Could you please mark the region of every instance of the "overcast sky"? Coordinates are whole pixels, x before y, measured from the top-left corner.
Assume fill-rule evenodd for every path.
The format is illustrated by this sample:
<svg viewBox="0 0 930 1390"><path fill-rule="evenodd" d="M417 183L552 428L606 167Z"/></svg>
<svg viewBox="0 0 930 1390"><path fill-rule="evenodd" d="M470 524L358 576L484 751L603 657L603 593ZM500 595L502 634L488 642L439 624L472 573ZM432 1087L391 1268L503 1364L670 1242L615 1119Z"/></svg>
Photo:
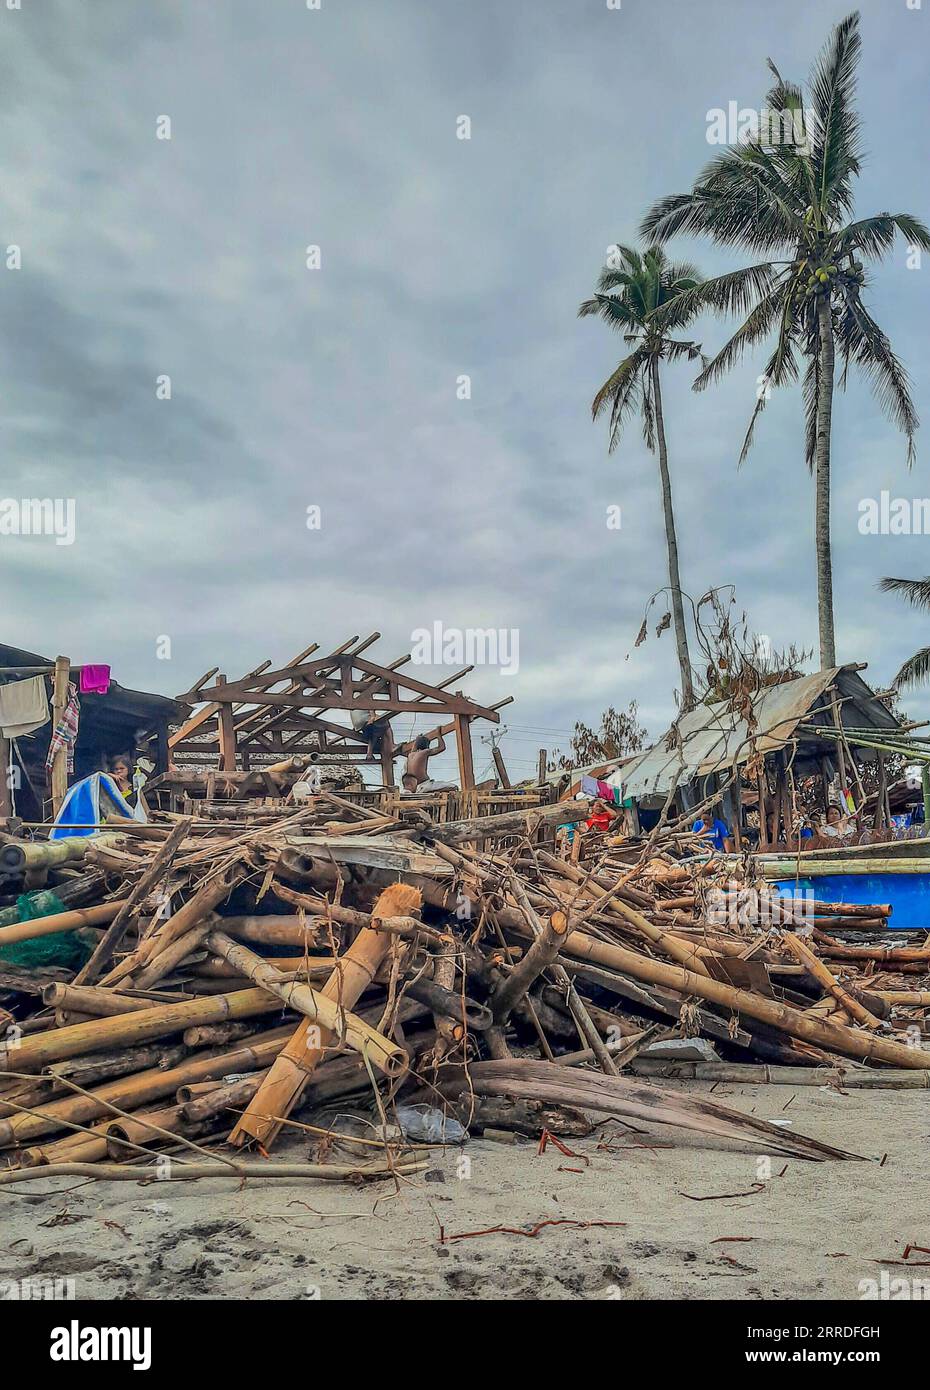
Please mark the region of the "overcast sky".
<svg viewBox="0 0 930 1390"><path fill-rule="evenodd" d="M656 469L635 425L613 457L588 406L625 346L600 321L575 318L612 243L634 241L641 214L657 196L686 189L710 155L706 116L713 107L761 105L769 55L786 76L801 78L849 0L747 5L741 0L589 0L332 0L133 0L0 0L0 102L3 136L0 244L21 246L22 269L0 269L2 497L74 497L77 529L72 547L41 536L0 540L2 641L79 661L110 662L120 683L176 695L212 665L234 677L268 657L280 665L313 640L325 647L380 629L382 661L408 651L417 627L519 629L519 674L476 670L465 688L488 703L513 693L503 748L513 774L529 773L540 744L565 746L572 723L634 698L653 737L670 722L677 674L672 633L632 650L647 599L667 578ZM735 464L763 362L760 352L722 385L694 396L688 364L666 369L666 411L684 585L693 594L731 582L753 626L776 645L817 646L812 483L804 465L799 391L773 399L742 471ZM885 685L930 626L875 588L882 574L930 574L927 537L859 535L860 499L927 493L928 431L909 475L902 441L857 378L834 406L834 550L839 659L869 661L868 680ZM856 212L908 210L930 220L930 1L864 0L861 102L867 157ZM928 417L930 269L908 270L903 246L875 275L869 301L912 374L918 410ZM742 263L738 256L685 240L671 248L709 274ZM693 331L709 351L723 343L727 325L708 318ZM607 506L622 507L621 531L606 527ZM308 245L320 246L320 268L306 267ZM927 698L908 697L909 710L930 714ZM170 375L170 401L155 390Z"/></svg>

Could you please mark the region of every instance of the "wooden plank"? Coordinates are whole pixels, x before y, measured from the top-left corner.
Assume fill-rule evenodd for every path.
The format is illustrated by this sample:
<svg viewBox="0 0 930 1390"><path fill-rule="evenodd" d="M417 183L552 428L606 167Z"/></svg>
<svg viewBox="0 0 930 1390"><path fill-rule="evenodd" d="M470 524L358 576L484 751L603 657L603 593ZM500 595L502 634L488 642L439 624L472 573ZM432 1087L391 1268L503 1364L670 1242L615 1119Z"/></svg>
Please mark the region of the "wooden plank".
<svg viewBox="0 0 930 1390"><path fill-rule="evenodd" d="M219 726L219 744L220 754L219 767L221 771L236 771L236 739L233 710L231 705L220 705L218 716ZM225 680L225 676L217 676L217 684L222 684Z"/></svg>
<svg viewBox="0 0 930 1390"><path fill-rule="evenodd" d="M68 657L56 656L53 690L52 726L54 731L67 706L70 671L70 662ZM67 748L63 747L56 752L51 770L50 785L54 817L59 812L68 788Z"/></svg>
<svg viewBox="0 0 930 1390"><path fill-rule="evenodd" d="M0 733L0 817L10 817L13 813L12 796L10 782L11 778L12 750L10 741Z"/></svg>
<svg viewBox="0 0 930 1390"><path fill-rule="evenodd" d="M394 872L449 877L453 872L452 866L429 851L381 836L376 842L366 836L347 836L332 837L325 835L298 836L288 834L286 838L289 845L313 856L314 850L318 857L331 858L337 862L357 865Z"/></svg>
<svg viewBox="0 0 930 1390"><path fill-rule="evenodd" d="M454 721L460 780L462 791L474 789L475 781L471 740L470 720L458 714Z"/></svg>

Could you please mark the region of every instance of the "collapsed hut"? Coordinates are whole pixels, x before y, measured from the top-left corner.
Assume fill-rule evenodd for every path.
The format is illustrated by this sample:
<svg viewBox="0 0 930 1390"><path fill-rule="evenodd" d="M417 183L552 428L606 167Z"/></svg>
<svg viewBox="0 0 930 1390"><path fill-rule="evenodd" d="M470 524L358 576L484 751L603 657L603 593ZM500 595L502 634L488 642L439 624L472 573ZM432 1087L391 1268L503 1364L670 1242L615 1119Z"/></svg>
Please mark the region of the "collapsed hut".
<svg viewBox="0 0 930 1390"><path fill-rule="evenodd" d="M42 822L56 815L68 785L104 768L113 756L146 757L156 775L167 771L169 755L168 730L183 714L183 706L163 695L126 688L109 678L106 689L80 694L76 738L72 747L73 767L69 773L67 748L59 749L49 769L46 765L53 733L68 704L69 687L79 688L84 667L65 656L50 658L12 646L0 645L0 689L37 679L44 685L48 718L31 733L10 739L0 730L0 817L16 817L27 822Z"/></svg>
<svg viewBox="0 0 930 1390"><path fill-rule="evenodd" d="M683 816L719 797L738 850L749 846L763 851L792 839L799 802L799 783L817 779L824 808L847 788L859 808L874 804L876 829L888 828L891 816L887 799L889 757L908 748L913 756L926 758L927 752L906 736L909 728L889 709L888 696L875 693L860 676L863 664L850 664L763 686L743 701L702 703L680 717L652 747L629 759L607 778L634 813L637 829L649 830L663 814ZM874 770L876 790L869 794L862 781L861 768Z"/></svg>

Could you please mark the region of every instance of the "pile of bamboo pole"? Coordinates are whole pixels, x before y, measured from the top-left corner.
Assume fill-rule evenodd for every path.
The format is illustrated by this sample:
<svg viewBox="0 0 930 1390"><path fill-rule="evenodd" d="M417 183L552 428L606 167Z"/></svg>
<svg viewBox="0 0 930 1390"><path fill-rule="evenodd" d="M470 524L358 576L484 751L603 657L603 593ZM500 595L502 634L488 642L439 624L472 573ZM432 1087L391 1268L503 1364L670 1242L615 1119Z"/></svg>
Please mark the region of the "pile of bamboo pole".
<svg viewBox="0 0 930 1390"><path fill-rule="evenodd" d="M434 826L419 809L392 819L323 791L296 810L242 802L224 818L156 814L147 825L108 826L53 853L54 842L0 836L8 906L0 908L0 1165L13 1172L48 1164L149 1163L153 1153L227 1155L240 1148L266 1153L285 1132L308 1137L295 1116L355 1105L373 1118L380 1145L398 1103L421 1103L453 1113L469 1126L576 1132L592 1109L753 1139L749 1118L656 1087L664 1065L653 1043L700 1036L714 1045L721 1062L700 1062L702 1079L717 1065L768 1080L788 1069L873 1078L853 1085L925 1084L930 1068L930 934L890 933L890 908L781 899L744 863L681 857L691 846L661 835L648 845L586 836L582 856L556 853L555 828L578 813L577 802ZM5 964L4 948L76 932L88 958L78 970ZM14 902L28 877L60 898L64 911L25 920ZM815 1141L773 1132L778 1151L814 1156Z"/></svg>

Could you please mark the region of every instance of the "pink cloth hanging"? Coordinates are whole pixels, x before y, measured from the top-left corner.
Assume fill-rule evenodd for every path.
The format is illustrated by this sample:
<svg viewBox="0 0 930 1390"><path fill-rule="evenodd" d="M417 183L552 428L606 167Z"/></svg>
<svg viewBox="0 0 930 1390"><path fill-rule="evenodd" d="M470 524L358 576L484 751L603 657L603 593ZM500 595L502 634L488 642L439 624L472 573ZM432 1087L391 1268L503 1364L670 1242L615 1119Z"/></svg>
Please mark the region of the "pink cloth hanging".
<svg viewBox="0 0 930 1390"><path fill-rule="evenodd" d="M94 693L105 694L109 691L111 669L109 665L85 665L80 672L80 693L85 694Z"/></svg>

